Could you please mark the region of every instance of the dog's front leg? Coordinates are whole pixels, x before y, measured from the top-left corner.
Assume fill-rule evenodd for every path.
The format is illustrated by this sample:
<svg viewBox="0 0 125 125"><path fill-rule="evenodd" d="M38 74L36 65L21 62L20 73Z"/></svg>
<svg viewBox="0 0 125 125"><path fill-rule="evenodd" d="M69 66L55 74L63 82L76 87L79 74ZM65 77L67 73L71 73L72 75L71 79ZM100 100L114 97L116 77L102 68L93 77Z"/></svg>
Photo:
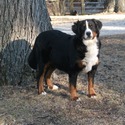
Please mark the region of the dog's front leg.
<svg viewBox="0 0 125 125"><path fill-rule="evenodd" d="M77 99L78 101L77 88L76 88L77 76L79 74L71 74L73 73L69 74L69 86L71 97L71 99L76 101Z"/></svg>
<svg viewBox="0 0 125 125"><path fill-rule="evenodd" d="M94 88L94 79L97 68L97 65L93 66L91 71L89 72L88 73L88 97L95 97L96 95Z"/></svg>

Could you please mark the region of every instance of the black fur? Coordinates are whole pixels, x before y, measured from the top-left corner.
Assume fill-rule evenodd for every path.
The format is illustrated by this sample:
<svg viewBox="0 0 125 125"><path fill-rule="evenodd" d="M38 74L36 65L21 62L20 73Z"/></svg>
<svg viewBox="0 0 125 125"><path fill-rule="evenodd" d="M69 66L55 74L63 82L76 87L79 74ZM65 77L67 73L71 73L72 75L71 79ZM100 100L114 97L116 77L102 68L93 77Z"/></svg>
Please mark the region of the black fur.
<svg viewBox="0 0 125 125"><path fill-rule="evenodd" d="M63 71L69 74L69 81L71 86L72 84L75 88L76 86L76 81L78 73L85 67L82 63L81 60L84 59L85 55L86 51L87 53L87 49L86 47L83 43L84 38L83 37L84 32L86 27L85 26L85 20L81 21L77 21L72 27L73 32L77 35L70 35L57 30L52 30L43 32L38 35L35 42L33 49L30 54L28 60L28 62L31 68L36 69L38 72L38 88L39 86L39 80L44 70L45 65L48 63L50 63L51 67L53 67ZM101 29L102 25L100 21L93 19L92 20L88 20L88 22L92 23L93 26L91 30L97 33L97 40L99 36L99 30ZM100 45L100 40L98 40L98 47L100 50L101 43ZM95 69L97 69L97 65L95 65L94 68L94 75L95 73ZM91 77L91 74L93 74L93 68L92 71L88 73ZM74 99L77 97L71 97ZM72 94L71 92L71 96L74 96Z"/></svg>

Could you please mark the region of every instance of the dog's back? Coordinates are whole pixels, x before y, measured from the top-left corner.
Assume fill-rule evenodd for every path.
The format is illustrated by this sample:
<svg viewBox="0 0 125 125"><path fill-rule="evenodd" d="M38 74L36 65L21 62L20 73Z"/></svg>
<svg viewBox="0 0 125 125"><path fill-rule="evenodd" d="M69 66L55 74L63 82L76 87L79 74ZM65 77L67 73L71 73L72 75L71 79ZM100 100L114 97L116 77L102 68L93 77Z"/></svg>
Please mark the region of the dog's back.
<svg viewBox="0 0 125 125"><path fill-rule="evenodd" d="M37 36L34 47L29 57L28 62L31 68L36 69L37 67L37 62L41 59L44 64L45 62L45 64L50 61L54 65L59 69L65 71L67 71L72 60L76 60L71 58L71 62L69 57L73 56L74 59L76 53L75 51L74 47L74 43L73 39L74 37L65 33L55 30L51 30L49 31L43 32ZM74 51L72 51L73 49L74 49ZM73 53L70 53L71 52Z"/></svg>

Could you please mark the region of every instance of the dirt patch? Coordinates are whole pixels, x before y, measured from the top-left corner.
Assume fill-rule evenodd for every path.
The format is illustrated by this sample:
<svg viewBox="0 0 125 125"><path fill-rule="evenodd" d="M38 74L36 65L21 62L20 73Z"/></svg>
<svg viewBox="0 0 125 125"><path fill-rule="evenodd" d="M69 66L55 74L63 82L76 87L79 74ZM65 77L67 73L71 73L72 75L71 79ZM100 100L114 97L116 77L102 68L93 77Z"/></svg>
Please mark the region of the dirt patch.
<svg viewBox="0 0 125 125"><path fill-rule="evenodd" d="M66 74L59 74L54 80L55 83L57 83L60 89L57 91L51 92L53 91L46 90L48 94L45 96L37 95L36 84L32 83L30 85L23 87L15 86L17 87L9 86L4 86L0 87L0 125L4 125L6 122L6 125L70 125L68 124L75 125L125 125L125 35L114 35L116 36L101 37L102 44L101 55L101 63L96 74L95 81L95 87L97 94L97 98L95 99L87 98L86 93L82 93L82 91L87 92L87 76L82 73L79 75L78 82L78 90L81 101L77 102L71 101L69 97L68 86L68 80Z"/></svg>

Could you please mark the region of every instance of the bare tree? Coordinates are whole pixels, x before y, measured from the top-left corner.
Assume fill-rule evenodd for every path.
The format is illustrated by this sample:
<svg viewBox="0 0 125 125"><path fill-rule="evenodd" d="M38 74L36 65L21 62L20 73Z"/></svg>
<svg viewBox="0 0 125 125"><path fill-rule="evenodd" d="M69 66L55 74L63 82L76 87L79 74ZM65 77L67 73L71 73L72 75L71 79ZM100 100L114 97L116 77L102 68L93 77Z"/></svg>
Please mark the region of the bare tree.
<svg viewBox="0 0 125 125"><path fill-rule="evenodd" d="M104 5L107 12L125 12L125 0L105 0L105 4Z"/></svg>
<svg viewBox="0 0 125 125"><path fill-rule="evenodd" d="M1 7L0 14L0 23L1 21L0 28L0 77L0 83L12 84L15 85L19 84L26 79L25 76L27 72L28 67L27 62L27 58L36 37L40 32L47 30L52 29L46 6L45 0L0 0L0 9Z"/></svg>
<svg viewBox="0 0 125 125"><path fill-rule="evenodd" d="M125 0L116 0L116 3L115 12L125 12Z"/></svg>
<svg viewBox="0 0 125 125"><path fill-rule="evenodd" d="M114 12L115 6L115 0L105 0L104 7L105 5L105 10L108 12Z"/></svg>

